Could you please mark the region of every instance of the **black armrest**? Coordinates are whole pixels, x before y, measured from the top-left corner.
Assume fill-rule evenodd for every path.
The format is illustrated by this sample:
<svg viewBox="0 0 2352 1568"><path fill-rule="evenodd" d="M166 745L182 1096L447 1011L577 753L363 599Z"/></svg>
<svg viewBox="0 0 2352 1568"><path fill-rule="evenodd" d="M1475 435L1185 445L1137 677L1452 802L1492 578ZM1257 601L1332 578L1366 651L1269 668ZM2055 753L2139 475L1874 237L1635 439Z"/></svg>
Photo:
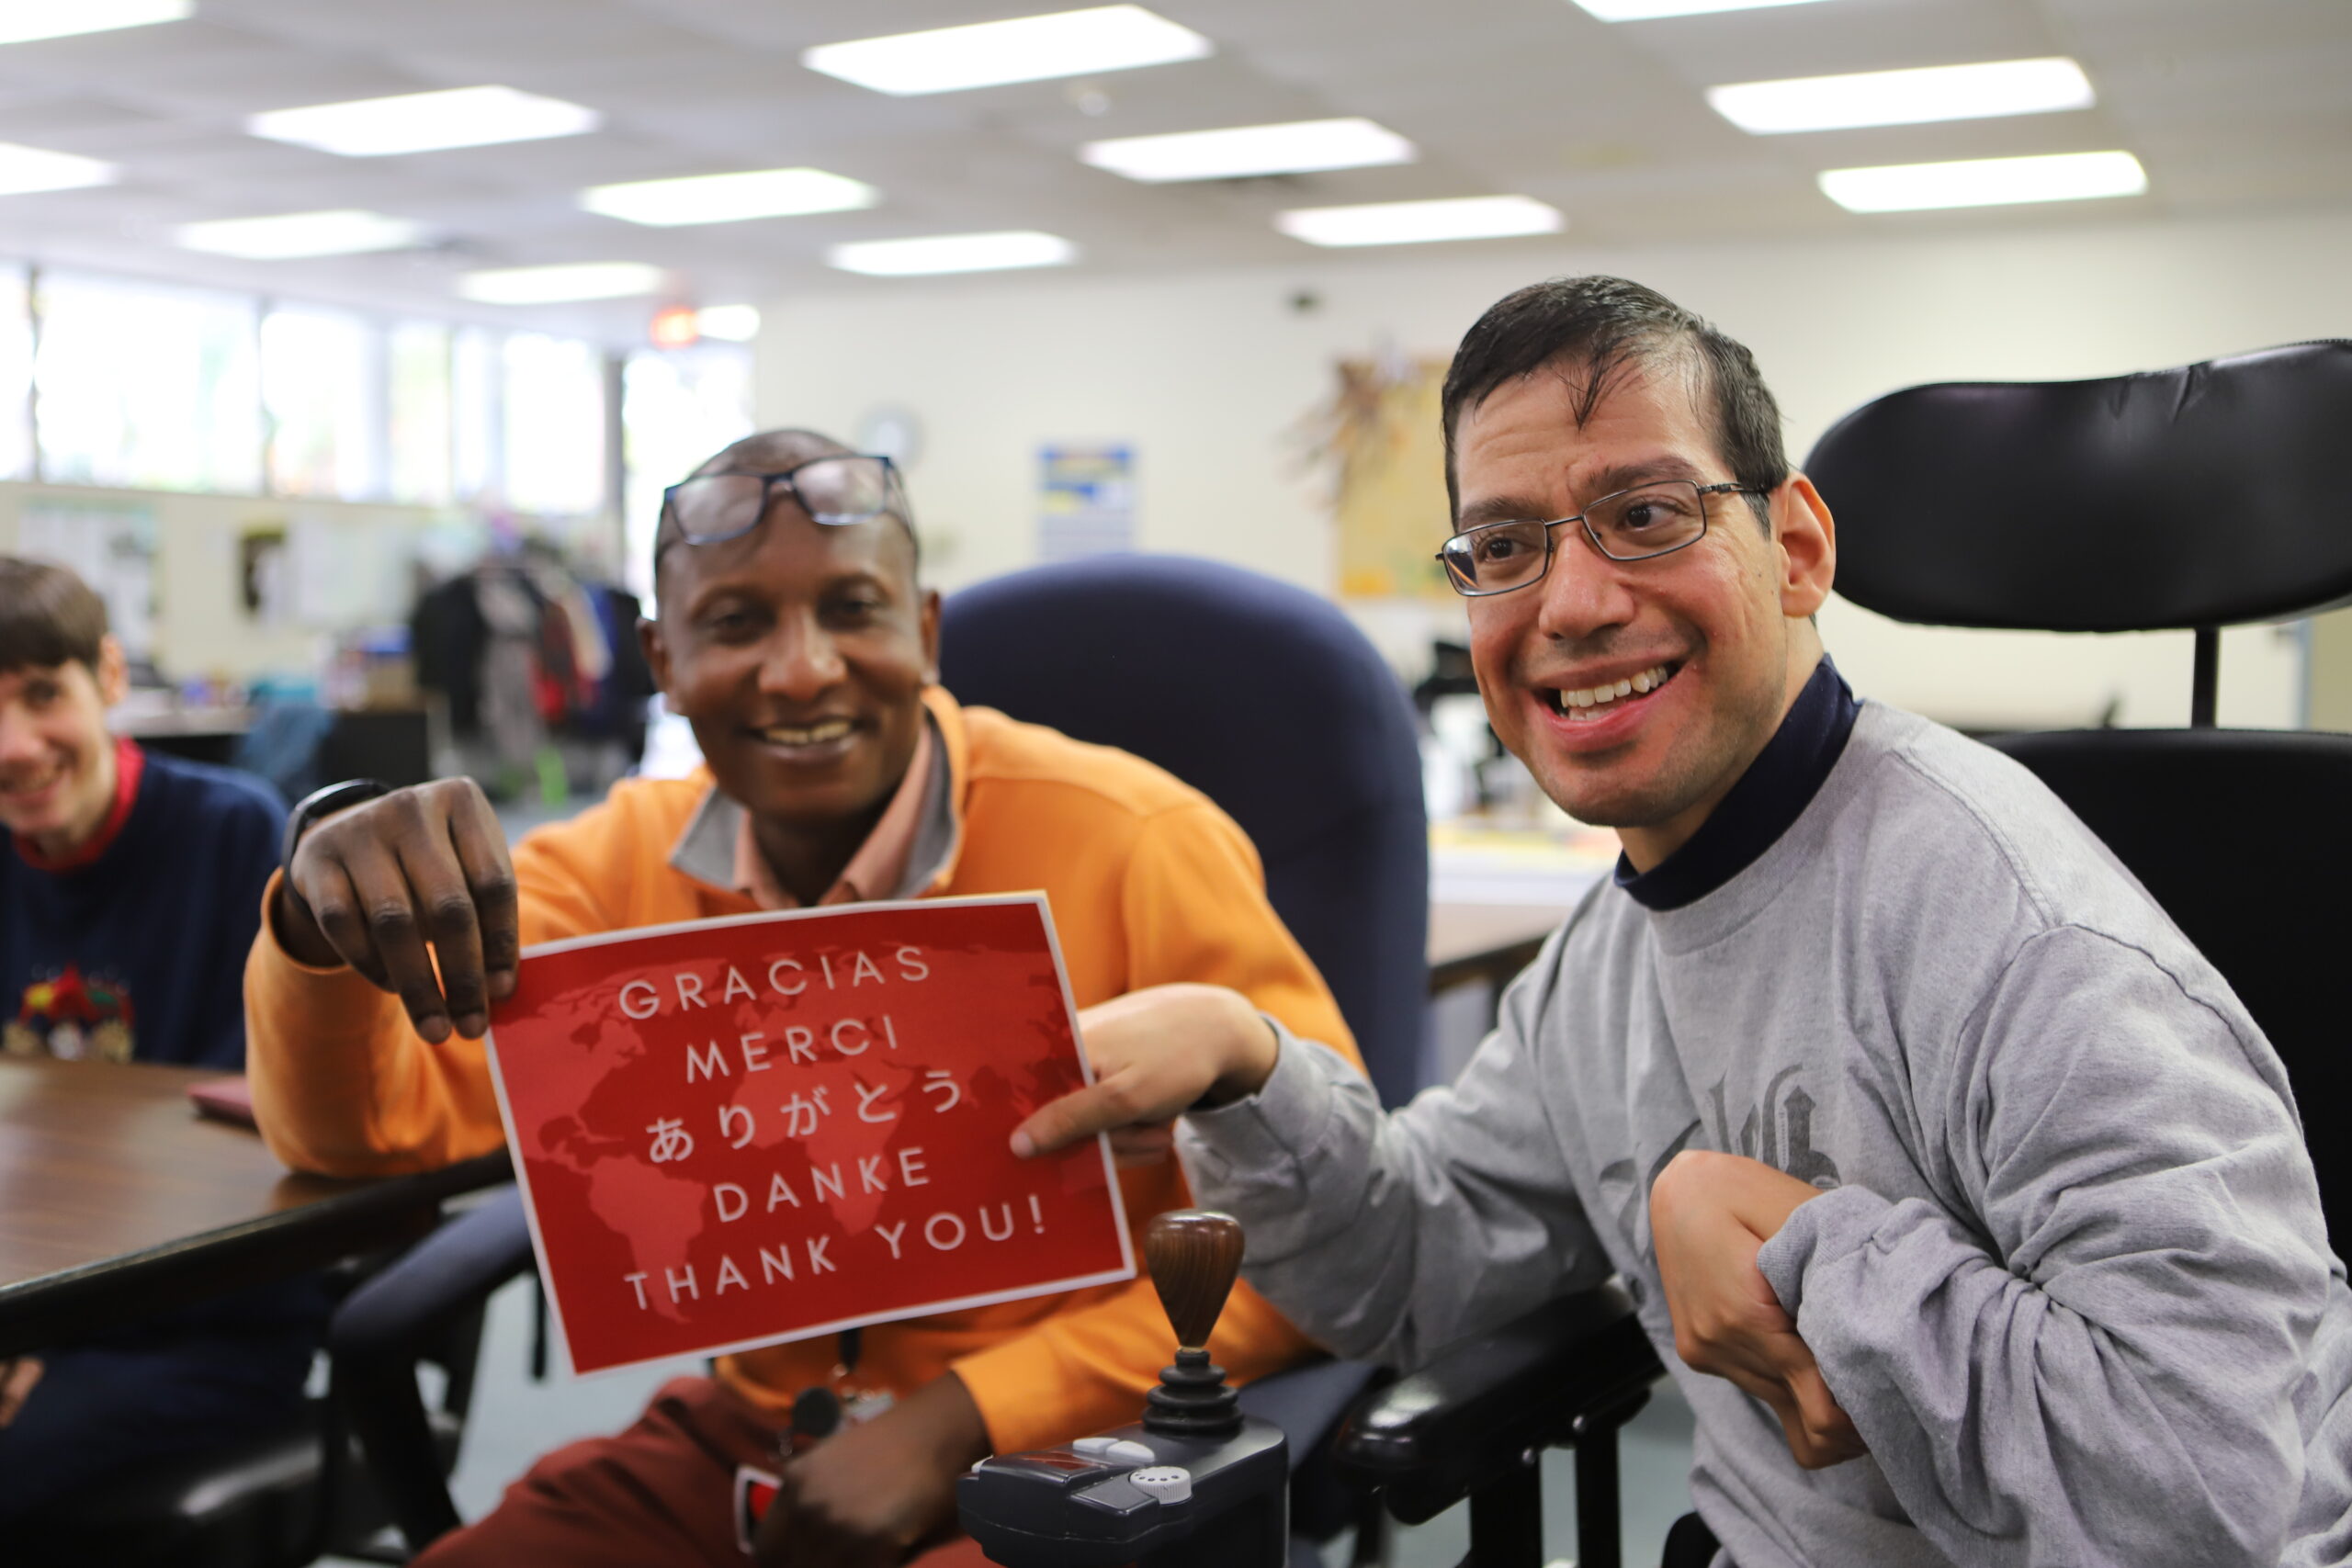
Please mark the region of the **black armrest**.
<svg viewBox="0 0 2352 1568"><path fill-rule="evenodd" d="M348 1295L336 1311L329 1332L329 1352L340 1361L413 1356L417 1344L450 1316L466 1310L534 1263L519 1189L509 1185L433 1231Z"/></svg>
<svg viewBox="0 0 2352 1568"><path fill-rule="evenodd" d="M416 1382L415 1369L456 1325L466 1325L490 1292L534 1266L531 1242L518 1190L510 1187L438 1228L348 1296L329 1325L328 1347L337 1400L353 1432L358 1437L386 1506L413 1551L458 1526L459 1520L447 1492L439 1449Z"/></svg>
<svg viewBox="0 0 2352 1568"><path fill-rule="evenodd" d="M1637 1406L1662 1370L1627 1294L1614 1282L1546 1305L1500 1328L1462 1339L1426 1365L1361 1401L1341 1427L1337 1451L1344 1473L1356 1483L1379 1489L1391 1514L1407 1523L1420 1523L1457 1503L1475 1487L1511 1470L1529 1450L1571 1443L1589 1430L1612 1428Z"/></svg>

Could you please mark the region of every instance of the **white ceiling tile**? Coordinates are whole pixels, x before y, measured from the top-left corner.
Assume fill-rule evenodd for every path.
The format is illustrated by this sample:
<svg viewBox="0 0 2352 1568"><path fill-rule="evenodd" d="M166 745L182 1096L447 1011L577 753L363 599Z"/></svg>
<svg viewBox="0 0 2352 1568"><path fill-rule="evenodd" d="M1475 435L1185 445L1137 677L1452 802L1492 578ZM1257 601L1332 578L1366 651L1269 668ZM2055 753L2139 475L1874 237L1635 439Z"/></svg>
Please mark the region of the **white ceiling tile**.
<svg viewBox="0 0 2352 1568"><path fill-rule="evenodd" d="M0 200L0 251L362 302L635 333L646 303L488 313L449 300L451 279L468 265L617 259L662 264L705 300L807 287L862 287L822 266L831 243L987 228L1044 228L1080 244L1085 269L1151 271L1315 259L1270 224L1284 207L1520 192L1568 213L1569 240L1491 242L1532 257L1571 242L1887 231L1820 198L1812 175L1825 166L2129 146L2149 164L2151 196L2107 206L2183 211L2352 200L2352 5L2335 0L1855 0L1611 26L1561 0L1144 0L1216 44L1209 60L1081 78L897 99L814 74L798 62L808 45L1053 9L993 0L209 0L193 21L0 48L0 138L119 162L120 186ZM2090 112L1772 138L1746 137L1706 109L1698 89L1721 82L2057 53L2081 59L2101 96ZM246 137L243 117L262 109L491 82L574 99L606 116L595 135L383 159L348 160ZM1414 141L1417 163L1306 177L1150 187L1079 164L1079 145L1112 137L1360 114ZM578 189L613 181L804 164L874 183L884 197L872 210L653 231L578 211ZM175 221L345 206L419 219L445 238L432 250L273 265L188 256L167 244ZM2091 204L2042 213L1927 215L1896 222L1962 227L2084 220Z"/></svg>

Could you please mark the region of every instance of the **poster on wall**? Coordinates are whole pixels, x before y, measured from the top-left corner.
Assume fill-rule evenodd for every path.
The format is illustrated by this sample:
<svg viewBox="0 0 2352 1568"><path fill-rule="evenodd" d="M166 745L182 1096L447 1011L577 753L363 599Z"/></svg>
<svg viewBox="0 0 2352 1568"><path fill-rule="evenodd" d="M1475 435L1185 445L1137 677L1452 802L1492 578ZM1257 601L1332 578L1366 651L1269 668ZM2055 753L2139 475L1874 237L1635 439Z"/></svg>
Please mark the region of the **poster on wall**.
<svg viewBox="0 0 2352 1568"><path fill-rule="evenodd" d="M1433 557L1449 530L1439 400L1448 361L1387 355L1340 361L1336 393L1313 418L1309 457L1329 475L1337 529L1340 595L1350 599L1453 598Z"/></svg>
<svg viewBox="0 0 2352 1568"><path fill-rule="evenodd" d="M404 623L415 592L414 568L420 547L416 529L401 521L296 514L285 527L284 588L291 624L325 631Z"/></svg>
<svg viewBox="0 0 2352 1568"><path fill-rule="evenodd" d="M1136 487L1134 448L1125 444L1053 445L1039 449L1039 558L1048 562L1135 548Z"/></svg>
<svg viewBox="0 0 2352 1568"><path fill-rule="evenodd" d="M46 498L28 502L19 518L17 548L21 555L52 560L74 570L107 604L111 629L131 660L149 660L154 657L157 606L157 525L153 512L146 506L116 502L83 502Z"/></svg>

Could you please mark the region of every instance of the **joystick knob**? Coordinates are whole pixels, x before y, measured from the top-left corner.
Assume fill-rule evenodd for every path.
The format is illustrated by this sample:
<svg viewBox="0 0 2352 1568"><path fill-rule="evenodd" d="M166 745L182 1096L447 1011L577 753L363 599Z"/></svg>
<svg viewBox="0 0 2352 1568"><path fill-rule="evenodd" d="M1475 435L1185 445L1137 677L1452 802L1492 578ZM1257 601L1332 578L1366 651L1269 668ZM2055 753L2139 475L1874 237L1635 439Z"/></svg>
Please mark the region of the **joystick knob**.
<svg viewBox="0 0 2352 1568"><path fill-rule="evenodd" d="M1223 1213L1191 1209L1157 1215L1148 1228L1145 1247L1147 1267L1179 1341L1174 1363L1160 1373L1160 1384L1148 1393L1143 1423L1148 1431L1167 1436L1224 1438L1240 1430L1241 1419L1233 1391L1224 1383L1222 1369L1210 1362L1206 1345L1238 1276L1245 1242L1239 1222Z"/></svg>
<svg viewBox="0 0 2352 1568"><path fill-rule="evenodd" d="M1240 1224L1229 1215L1202 1209L1169 1212L1155 1217L1148 1228L1145 1247L1147 1268L1175 1333L1180 1349L1204 1350L1237 1279L1245 1242Z"/></svg>

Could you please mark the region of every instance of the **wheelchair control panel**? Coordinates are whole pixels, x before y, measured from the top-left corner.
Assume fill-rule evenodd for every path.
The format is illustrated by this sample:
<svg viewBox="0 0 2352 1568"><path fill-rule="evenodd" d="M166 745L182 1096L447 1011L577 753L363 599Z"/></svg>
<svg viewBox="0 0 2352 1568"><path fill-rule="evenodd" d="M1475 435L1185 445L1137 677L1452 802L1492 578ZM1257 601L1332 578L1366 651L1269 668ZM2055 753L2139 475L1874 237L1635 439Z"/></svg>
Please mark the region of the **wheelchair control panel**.
<svg viewBox="0 0 2352 1568"><path fill-rule="evenodd" d="M1136 1562L1159 1568L1201 1563L1221 1568L1282 1568L1288 1556L1286 1441L1279 1427L1242 1415L1204 1347L1238 1270L1242 1240L1239 1224L1227 1215L1187 1210L1156 1218L1147 1235L1147 1264L1180 1341L1175 1363L1164 1370L1140 1421L1056 1448L984 1459L958 1482L961 1523L990 1560L1010 1568L1108 1568Z"/></svg>

